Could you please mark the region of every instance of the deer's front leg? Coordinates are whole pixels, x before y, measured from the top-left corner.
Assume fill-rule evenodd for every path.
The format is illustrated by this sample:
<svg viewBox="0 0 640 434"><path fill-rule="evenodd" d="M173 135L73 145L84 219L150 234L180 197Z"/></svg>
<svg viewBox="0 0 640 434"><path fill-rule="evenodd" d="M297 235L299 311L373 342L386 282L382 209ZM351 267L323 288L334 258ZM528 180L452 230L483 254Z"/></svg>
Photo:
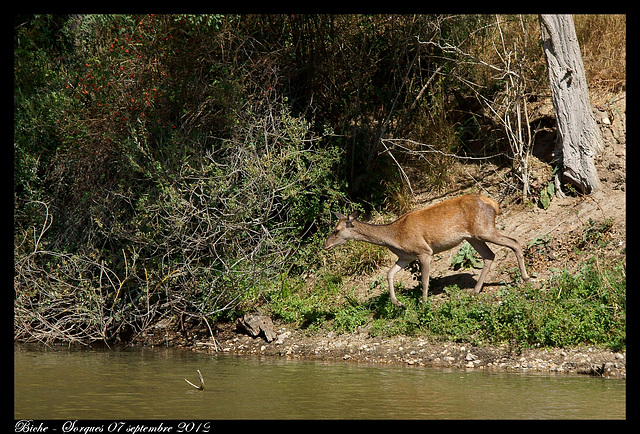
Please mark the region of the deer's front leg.
<svg viewBox="0 0 640 434"><path fill-rule="evenodd" d="M405 259L398 259L395 265L390 268L387 275L390 294L390 299L393 304L400 307L405 308L403 304L396 299L393 281L394 275L399 271L408 265L410 261Z"/></svg>

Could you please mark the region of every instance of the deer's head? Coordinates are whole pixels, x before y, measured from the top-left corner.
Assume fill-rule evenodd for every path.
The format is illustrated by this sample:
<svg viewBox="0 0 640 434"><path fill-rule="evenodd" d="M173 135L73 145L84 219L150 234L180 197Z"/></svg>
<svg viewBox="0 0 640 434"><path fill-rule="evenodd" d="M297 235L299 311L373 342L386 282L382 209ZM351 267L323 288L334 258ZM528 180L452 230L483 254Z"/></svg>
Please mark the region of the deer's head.
<svg viewBox="0 0 640 434"><path fill-rule="evenodd" d="M323 247L325 249L330 249L344 243L348 240L353 238L353 231L354 225L353 223L360 213L357 210L352 212L348 217L335 211L334 214L339 220L334 230L326 240Z"/></svg>

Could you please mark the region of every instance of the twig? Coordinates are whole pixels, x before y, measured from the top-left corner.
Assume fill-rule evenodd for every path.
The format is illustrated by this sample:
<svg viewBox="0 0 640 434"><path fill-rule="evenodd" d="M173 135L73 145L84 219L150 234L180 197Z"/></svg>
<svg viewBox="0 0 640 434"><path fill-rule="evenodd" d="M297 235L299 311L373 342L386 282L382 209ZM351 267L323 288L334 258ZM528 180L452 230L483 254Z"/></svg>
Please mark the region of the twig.
<svg viewBox="0 0 640 434"><path fill-rule="evenodd" d="M431 145L419 142L414 140L408 139L399 138L397 139L382 139L382 142L389 142L393 143L395 147L401 148L405 153L411 154L432 153L436 153L440 154L444 156L456 158L462 160L484 160L489 159L500 156L504 156L509 157L508 155L503 153L499 153L487 156L480 157L476 157L462 156L450 153L444 152L435 148ZM428 148L428 150L422 150L420 151L412 150L397 144L400 142L404 142L419 146ZM389 152L389 149L385 146L385 152Z"/></svg>
<svg viewBox="0 0 640 434"><path fill-rule="evenodd" d="M208 322L208 321L204 315L202 315L202 317L204 320L208 328L211 335L212 340L214 348L215 351L218 352L218 348L217 343L211 328Z"/></svg>
<svg viewBox="0 0 640 434"><path fill-rule="evenodd" d="M462 77L456 77L474 93L476 98L481 105L486 107L489 111L502 126L513 156L508 157L513 160L515 164L512 170L514 176L522 182L522 195L525 200L530 192L529 159L535 135L531 133L529 116L526 98L526 82L523 70L523 64L526 54L526 29L522 15L519 20L523 34L523 47L518 47L515 43L511 49L506 42L500 19L496 14L495 24L499 37L499 42L491 41L499 62L495 65L474 55L462 49L462 44L455 45L445 41L417 41L421 44L435 47L442 51L444 58L452 61L454 66L460 64L480 65L496 72L491 79L497 82L503 81L503 92L497 95L504 95L500 102L496 96L493 102L478 89L483 87ZM555 190L561 193L559 187Z"/></svg>
<svg viewBox="0 0 640 434"><path fill-rule="evenodd" d="M414 191L412 187L409 179L407 175L399 163L386 145L385 143L385 139L381 139L379 142L385 147L385 151L392 159L395 163L399 170L411 193L412 196L415 196Z"/></svg>
<svg viewBox="0 0 640 434"><path fill-rule="evenodd" d="M200 386L195 385L185 378L184 380L189 384L195 388L199 390L205 391L204 390L204 381L201 373L198 369L197 371L200 382Z"/></svg>

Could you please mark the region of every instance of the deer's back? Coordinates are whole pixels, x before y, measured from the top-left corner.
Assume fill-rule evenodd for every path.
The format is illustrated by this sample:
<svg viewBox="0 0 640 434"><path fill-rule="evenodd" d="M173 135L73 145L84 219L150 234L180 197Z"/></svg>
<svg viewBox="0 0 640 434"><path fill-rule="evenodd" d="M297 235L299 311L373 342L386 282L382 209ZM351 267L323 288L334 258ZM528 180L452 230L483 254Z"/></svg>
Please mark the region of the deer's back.
<svg viewBox="0 0 640 434"><path fill-rule="evenodd" d="M495 217L499 212L498 204L495 200L475 194L470 194L449 199L426 208L409 212L400 217L393 225L397 227L398 241L408 250L416 251L424 249L425 242L435 253L453 248L466 238L475 237L484 233L495 231Z"/></svg>

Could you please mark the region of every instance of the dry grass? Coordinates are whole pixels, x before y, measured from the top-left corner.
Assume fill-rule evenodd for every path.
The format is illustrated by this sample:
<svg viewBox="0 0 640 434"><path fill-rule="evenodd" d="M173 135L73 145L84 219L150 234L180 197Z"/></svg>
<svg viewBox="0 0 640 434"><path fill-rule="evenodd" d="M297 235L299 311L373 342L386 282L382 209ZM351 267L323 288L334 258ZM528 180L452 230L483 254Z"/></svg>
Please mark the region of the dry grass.
<svg viewBox="0 0 640 434"><path fill-rule="evenodd" d="M625 90L626 86L626 15L574 15L574 22L578 39L580 44L588 83L593 95L606 98ZM596 105L606 101L591 101Z"/></svg>

